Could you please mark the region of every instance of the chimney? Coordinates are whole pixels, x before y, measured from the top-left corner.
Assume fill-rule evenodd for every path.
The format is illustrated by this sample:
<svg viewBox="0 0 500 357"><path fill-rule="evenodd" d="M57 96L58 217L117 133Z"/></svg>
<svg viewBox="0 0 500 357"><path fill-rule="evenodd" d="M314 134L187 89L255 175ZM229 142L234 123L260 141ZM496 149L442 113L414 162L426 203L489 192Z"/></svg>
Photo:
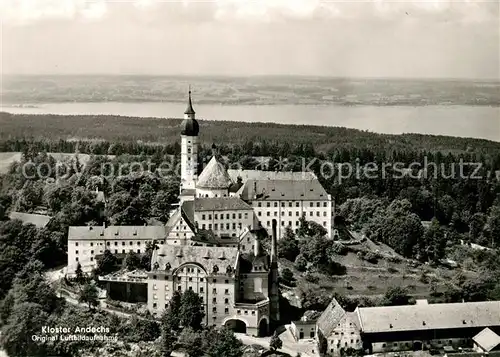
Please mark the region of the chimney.
<svg viewBox="0 0 500 357"><path fill-rule="evenodd" d="M272 233L271 252L271 262L276 262L277 260L277 222L274 218L272 221Z"/></svg>
<svg viewBox="0 0 500 357"><path fill-rule="evenodd" d="M254 256L256 256L256 257L260 255L260 243L257 237L255 237L254 242Z"/></svg>

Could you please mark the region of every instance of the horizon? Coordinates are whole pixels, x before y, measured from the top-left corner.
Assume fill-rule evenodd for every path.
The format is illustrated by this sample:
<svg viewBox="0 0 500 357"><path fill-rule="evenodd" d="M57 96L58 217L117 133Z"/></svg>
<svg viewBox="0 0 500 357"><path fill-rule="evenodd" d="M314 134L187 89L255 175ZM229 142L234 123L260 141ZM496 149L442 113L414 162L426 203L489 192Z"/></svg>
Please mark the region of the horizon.
<svg viewBox="0 0 500 357"><path fill-rule="evenodd" d="M2 74L61 74L168 75L243 76L282 75L377 78L407 78L500 79L500 2L442 0L408 1L379 0L356 2L309 0L279 0L257 1L243 0L195 1L130 0L123 2L104 0L27 1L27 0L0 2L0 19L2 23Z"/></svg>
<svg viewBox="0 0 500 357"><path fill-rule="evenodd" d="M0 77L90 77L106 76L113 77L149 77L158 78L162 77L179 78L209 78L213 79L217 78L238 79L261 78L293 78L316 79L323 80L328 79L347 80L351 79L358 80L362 79L367 80L392 80L396 81L400 80L421 81L456 81L495 82L500 83L500 77L496 78L468 77L439 77L385 76L340 76L312 74L261 74L243 75L221 74L170 74L162 73L158 74L144 73L79 73L0 73Z"/></svg>

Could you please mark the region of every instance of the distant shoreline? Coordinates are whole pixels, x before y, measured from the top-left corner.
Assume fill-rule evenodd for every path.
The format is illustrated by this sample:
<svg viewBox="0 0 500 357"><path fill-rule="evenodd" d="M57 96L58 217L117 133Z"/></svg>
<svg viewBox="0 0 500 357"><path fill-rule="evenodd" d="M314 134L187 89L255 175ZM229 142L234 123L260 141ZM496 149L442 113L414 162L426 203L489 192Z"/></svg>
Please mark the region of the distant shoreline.
<svg viewBox="0 0 500 357"><path fill-rule="evenodd" d="M404 106L375 106L299 105L284 104L280 105L234 105L194 104L198 119L221 122L249 123L295 125L305 125L319 127L341 127L378 133L398 135L404 133L411 133L457 137L470 137L500 142L500 130L499 125L500 107L448 105ZM182 118L186 103L178 102L140 102L136 103L104 102L84 103L74 102L72 103L45 103L36 107L32 105L16 107L0 107L0 111L23 116L45 116L46 120L50 116L58 115L69 118L87 116L98 116L110 121L109 117L129 117L143 120L147 118ZM89 121L90 128L79 127L83 124L71 119L76 127L68 128L71 137L101 137L94 123ZM2 128L8 132L16 132L15 123L3 123ZM61 116L56 123L46 125L54 125L54 130L69 123L60 124ZM35 136L39 134L28 126L25 131ZM141 136L149 137L150 133L141 131ZM122 130L123 123L120 123L116 130ZM164 120L155 125L166 125ZM93 135L86 134L89 130ZM42 126L41 130L48 130ZM133 134L128 132L127 137ZM77 131L78 135L73 134Z"/></svg>
<svg viewBox="0 0 500 357"><path fill-rule="evenodd" d="M426 150L432 150L442 148L461 151L467 150L467 146L490 148L495 151L500 150L500 138L498 130L492 132L494 139L474 137L468 132L461 136L448 133L421 133L403 130L399 133L389 133L363 128L354 128L343 125L334 125L330 123L317 123L313 122L287 123L271 121L272 117L266 116L260 121L242 121L235 117L225 120L199 119L201 141L208 145L214 142L229 144L242 143L248 140L258 142L262 140L275 141L311 142L316 146L325 149L345 145L364 146L383 145L392 150L404 148L408 141L422 141L422 144L414 144ZM0 111L0 140L25 139L29 140L108 141L153 143L163 145L177 142L180 134L181 115L173 116L148 116L105 114L28 114L24 113L14 114ZM403 128L406 121L396 118L393 122ZM490 123L490 132L499 123Z"/></svg>

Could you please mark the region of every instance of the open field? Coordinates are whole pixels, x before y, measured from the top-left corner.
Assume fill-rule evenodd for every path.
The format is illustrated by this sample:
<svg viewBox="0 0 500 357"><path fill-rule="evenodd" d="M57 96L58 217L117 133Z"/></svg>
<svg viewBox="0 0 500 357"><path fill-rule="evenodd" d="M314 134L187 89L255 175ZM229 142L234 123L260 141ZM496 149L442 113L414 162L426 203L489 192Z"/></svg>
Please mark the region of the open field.
<svg viewBox="0 0 500 357"><path fill-rule="evenodd" d="M22 156L22 152L0 152L0 175L8 172L10 166L13 162L20 161ZM49 151L48 155L52 156L58 162L71 158L75 156L75 154L67 153L50 153ZM81 164L85 165L88 161L90 159L90 155L86 154L78 154L78 157Z"/></svg>

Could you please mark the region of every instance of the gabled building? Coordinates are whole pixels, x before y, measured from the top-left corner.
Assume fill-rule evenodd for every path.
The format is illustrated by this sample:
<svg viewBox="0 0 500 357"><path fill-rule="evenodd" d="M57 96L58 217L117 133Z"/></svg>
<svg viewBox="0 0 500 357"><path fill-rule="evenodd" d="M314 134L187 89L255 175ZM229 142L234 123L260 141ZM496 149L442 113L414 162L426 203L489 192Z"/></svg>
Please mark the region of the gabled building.
<svg viewBox="0 0 500 357"><path fill-rule="evenodd" d="M345 311L340 305L335 297L318 319L316 325L316 334L320 352L329 355L340 355L342 349L346 350L350 348L357 350L362 349L362 343L358 321L355 313Z"/></svg>
<svg viewBox="0 0 500 357"><path fill-rule="evenodd" d="M297 233L299 226L299 220L303 215L307 221L312 221L325 228L328 237L332 237L334 206L332 198L325 190L313 172L275 172L255 170L227 170L219 160L215 147L213 156L200 174L197 170L199 159L197 155L198 147L199 124L196 120L191 98L191 92L189 92L189 100L181 130L181 190L180 195L181 205L186 202L194 202L193 213L194 221L202 225L196 228L211 230L218 236L237 237L244 228L256 229L263 228L271 235L271 223L274 218L278 223L278 238L282 236L287 226ZM234 218L234 211L228 217L224 212L224 219L220 220L220 213L205 213L205 220L197 214L212 204L222 204L242 206L248 211L247 219ZM177 231L168 240L180 242L176 238ZM181 231L182 237L189 238L189 232ZM227 207L226 210L233 211L235 207Z"/></svg>
<svg viewBox="0 0 500 357"><path fill-rule="evenodd" d="M254 251L250 253L241 253L238 248L224 247L193 246L189 245L177 246L166 244L160 246L153 254L151 264L151 270L148 274L148 308L154 316L159 317L167 307L175 291L182 292L191 290L199 294L203 301L205 314L204 324L208 326L226 326L234 330L254 335L264 336L268 334L269 328L279 320L279 299L277 285L277 276L276 238L274 238L271 257L261 251L258 239L254 243Z"/></svg>
<svg viewBox="0 0 500 357"><path fill-rule="evenodd" d="M477 352L484 353L489 353L493 351L500 351L500 336L489 328L485 328L475 336L472 339L474 343L474 348Z"/></svg>
<svg viewBox="0 0 500 357"><path fill-rule="evenodd" d="M361 334L365 348L372 353L407 350L418 350L436 348L443 348L447 346L455 348L462 347L472 347L472 338L484 329L489 328L495 332L500 330L500 301L486 301L484 302L422 304L403 306L371 307L359 308L355 311L359 319Z"/></svg>
<svg viewBox="0 0 500 357"><path fill-rule="evenodd" d="M160 226L70 226L68 232L68 260L67 275L73 276L79 263L83 271L88 273L97 266L97 257L103 254L106 249L120 258L123 258L128 252L144 253L148 242L156 242L162 245L165 241L165 226Z"/></svg>

